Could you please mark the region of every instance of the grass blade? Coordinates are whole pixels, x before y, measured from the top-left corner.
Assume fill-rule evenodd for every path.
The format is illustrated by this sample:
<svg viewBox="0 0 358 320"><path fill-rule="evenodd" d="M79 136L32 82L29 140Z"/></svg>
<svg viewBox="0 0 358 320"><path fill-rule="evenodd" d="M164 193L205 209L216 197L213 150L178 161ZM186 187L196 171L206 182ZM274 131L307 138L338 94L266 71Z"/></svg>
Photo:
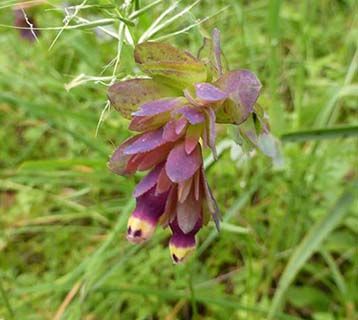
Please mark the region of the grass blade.
<svg viewBox="0 0 358 320"><path fill-rule="evenodd" d="M146 12L151 8L163 1L164 0L158 0L154 1L140 9L133 12L129 17L130 19L134 19L140 16Z"/></svg>
<svg viewBox="0 0 358 320"><path fill-rule="evenodd" d="M319 247L322 242L339 223L346 214L354 199L354 192L353 187L357 192L358 186L357 184L347 189L338 200L336 204L328 214L316 223L314 225L309 231L293 253L280 279L277 290L274 296L270 310L268 319L274 319L281 306L284 301L286 291L291 284L301 268L304 264Z"/></svg>
<svg viewBox="0 0 358 320"><path fill-rule="evenodd" d="M330 139L339 138L358 137L358 126L350 126L348 127L343 127L323 129L318 129L288 133L281 136L281 140L284 142L298 142L310 140L317 140Z"/></svg>

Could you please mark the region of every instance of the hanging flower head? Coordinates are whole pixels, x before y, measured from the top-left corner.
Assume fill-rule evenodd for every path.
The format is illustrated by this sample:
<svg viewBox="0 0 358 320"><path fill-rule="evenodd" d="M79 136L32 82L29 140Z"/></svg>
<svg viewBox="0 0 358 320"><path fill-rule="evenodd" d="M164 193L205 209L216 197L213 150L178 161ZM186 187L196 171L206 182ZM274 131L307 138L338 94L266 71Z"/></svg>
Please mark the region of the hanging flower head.
<svg viewBox="0 0 358 320"><path fill-rule="evenodd" d="M139 133L123 142L114 152L109 162L109 168L115 173L121 175L130 175L138 171L150 171L135 188L136 207L128 222L127 239L132 242L137 243L149 240L158 224L170 228L172 235L169 244L171 255L174 263L179 263L185 260L196 247L195 235L212 217L219 230L219 210L207 181L203 167L202 148L209 147L216 158L215 142L216 136L215 123L227 123L240 125L241 136L247 143L260 148L267 153L267 145L274 144L263 112L255 105L261 88L260 82L252 72L245 70L224 71L222 67L219 31L215 29L211 40L207 38L199 59L188 53L179 50L166 43L147 42L137 45L134 52L134 58L139 66L150 78L121 81L111 86L108 94L112 105L126 118L132 121L128 128ZM202 59L203 51L207 52L207 56Z"/></svg>

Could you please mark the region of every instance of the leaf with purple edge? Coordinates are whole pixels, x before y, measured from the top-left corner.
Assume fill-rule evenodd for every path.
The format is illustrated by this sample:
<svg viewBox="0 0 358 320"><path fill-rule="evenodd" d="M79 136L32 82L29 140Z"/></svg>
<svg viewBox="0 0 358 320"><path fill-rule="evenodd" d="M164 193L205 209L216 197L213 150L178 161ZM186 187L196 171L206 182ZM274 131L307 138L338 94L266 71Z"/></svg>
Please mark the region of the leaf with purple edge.
<svg viewBox="0 0 358 320"><path fill-rule="evenodd" d="M124 149L124 154L128 155L147 152L153 150L167 142L162 137L163 133L163 129L161 127L160 129L152 131L147 132L140 135L138 137L134 142L129 145Z"/></svg>
<svg viewBox="0 0 358 320"><path fill-rule="evenodd" d="M221 107L217 111L217 122L222 123L230 123L239 124L246 120L254 110L254 106L259 95L261 87L261 84L257 77L251 72L247 70L237 70L225 73L223 76L216 81L215 85L227 93L229 97Z"/></svg>
<svg viewBox="0 0 358 320"><path fill-rule="evenodd" d="M203 102L210 103L218 102L226 99L228 95L227 93L221 90L213 85L209 83L199 83L195 84L196 95L198 99L202 100Z"/></svg>
<svg viewBox="0 0 358 320"><path fill-rule="evenodd" d="M178 183L188 179L193 176L202 164L202 160L201 149L199 144L197 145L195 150L190 154L186 154L184 143L182 143L175 146L171 151L168 156L165 168L168 176L173 182Z"/></svg>
<svg viewBox="0 0 358 320"><path fill-rule="evenodd" d="M179 107L185 103L185 99L180 97L178 98L166 98L143 103L137 111L132 113L133 116L154 116L160 114L164 112L168 112Z"/></svg>
<svg viewBox="0 0 358 320"><path fill-rule="evenodd" d="M135 60L142 70L153 78L164 81L164 83L180 89L183 89L195 83L207 81L207 73L205 65L200 61L187 52L178 49L166 43L145 42L136 46L134 54Z"/></svg>
<svg viewBox="0 0 358 320"><path fill-rule="evenodd" d="M178 95L178 92L174 89L157 82L151 79L130 79L132 80L127 80L116 83L111 86L108 91L108 97L113 107L122 114L125 119L132 119L132 113L136 111L142 105L147 102L165 97L174 97Z"/></svg>

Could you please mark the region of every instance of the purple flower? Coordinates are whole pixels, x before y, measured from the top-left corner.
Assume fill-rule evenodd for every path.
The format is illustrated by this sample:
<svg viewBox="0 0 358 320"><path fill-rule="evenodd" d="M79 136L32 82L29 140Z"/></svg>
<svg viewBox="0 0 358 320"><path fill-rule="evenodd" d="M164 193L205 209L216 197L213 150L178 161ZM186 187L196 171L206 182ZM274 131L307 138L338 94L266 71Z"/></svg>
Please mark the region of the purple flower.
<svg viewBox="0 0 358 320"><path fill-rule="evenodd" d="M37 26L34 20L34 17L29 16L25 13L24 9L19 9L19 8L14 10L14 14L15 18L14 22L14 26L15 26L21 29L19 31L21 38L30 42L34 42L36 39L40 34L39 30L36 29Z"/></svg>
<svg viewBox="0 0 358 320"><path fill-rule="evenodd" d="M130 119L129 129L139 132L135 136L123 142L114 152L109 162L109 168L115 173L122 175L129 175L139 171L150 170L133 192L137 205L128 223L127 239L137 243L150 239L158 223L164 227L169 226L172 234L169 244L173 263L183 262L196 247L195 234L213 218L219 230L219 210L207 181L203 167L202 148L209 147L216 157L215 143L216 137L215 123L227 123L239 125L241 136L252 146L261 147L262 135L270 136L266 116L256 104L261 87L260 82L254 74L247 70L224 71L221 62L221 52L219 40L219 31L214 29L212 40L207 39L206 43L209 48L209 55L205 58L199 59L187 52L183 52L165 43L146 42L136 46L134 57L139 66L150 78L121 81L111 86L108 93L111 103L125 118Z"/></svg>

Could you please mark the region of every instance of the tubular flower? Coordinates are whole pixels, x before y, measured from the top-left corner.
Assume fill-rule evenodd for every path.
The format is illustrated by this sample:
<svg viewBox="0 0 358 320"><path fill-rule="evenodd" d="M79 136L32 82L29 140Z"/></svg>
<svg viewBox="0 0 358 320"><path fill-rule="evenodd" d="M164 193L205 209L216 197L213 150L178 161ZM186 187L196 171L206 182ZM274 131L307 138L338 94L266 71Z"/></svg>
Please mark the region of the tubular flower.
<svg viewBox="0 0 358 320"><path fill-rule="evenodd" d="M210 148L216 158L215 142L216 136L215 123L227 123L239 125L239 134L245 144L262 149L266 154L273 156L277 144L270 134L266 115L256 104L261 87L260 82L252 72L245 70L224 71L221 61L221 53L218 30L214 29L212 39L206 39L198 59L187 52L181 51L165 43L147 42L137 45L134 52L134 58L139 66L150 78L140 78L122 81L110 86L108 95L112 105L124 117L130 120L129 129L137 132L137 134L123 142L114 152L109 161L109 167L114 173L125 176L140 171L149 171L133 192L137 205L128 223L127 237L129 241L139 243L149 239L158 224L170 228L172 235L169 244L171 255L174 263L179 263L185 260L196 247L195 235L212 217L219 230L219 210L207 181L203 167L202 148Z"/></svg>

